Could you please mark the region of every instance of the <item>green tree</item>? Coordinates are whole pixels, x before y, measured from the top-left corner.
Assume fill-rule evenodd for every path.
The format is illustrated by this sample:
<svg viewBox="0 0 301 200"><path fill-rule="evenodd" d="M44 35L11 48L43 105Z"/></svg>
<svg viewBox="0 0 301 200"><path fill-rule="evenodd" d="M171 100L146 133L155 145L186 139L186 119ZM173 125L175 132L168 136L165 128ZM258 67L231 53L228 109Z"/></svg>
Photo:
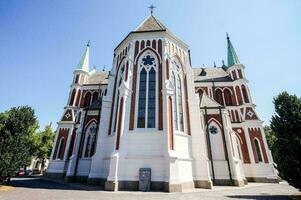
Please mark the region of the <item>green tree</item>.
<svg viewBox="0 0 301 200"><path fill-rule="evenodd" d="M10 177L14 176L20 167L26 166L31 156L32 139L31 139L33 135L36 131L38 127L38 123L32 108L27 106L21 106L19 107L14 107L7 111L0 113L0 182L10 178Z"/></svg>
<svg viewBox="0 0 301 200"><path fill-rule="evenodd" d="M42 166L42 171L44 170L46 159L49 159L52 149L54 139L55 135L54 131L52 130L51 125L47 125L44 130L37 133L33 138L34 142L33 141L34 147L34 151L33 156L38 159L41 160Z"/></svg>
<svg viewBox="0 0 301 200"><path fill-rule="evenodd" d="M273 147L276 140L276 138L275 134L271 129L269 125L267 125L263 127L266 137L268 145L272 152L273 154Z"/></svg>
<svg viewBox="0 0 301 200"><path fill-rule="evenodd" d="M271 121L271 129L275 136L272 148L274 160L277 164L277 168L279 172L280 177L287 181L290 184L300 189L301 187L301 99L294 95L289 95L286 91L274 98L275 113Z"/></svg>

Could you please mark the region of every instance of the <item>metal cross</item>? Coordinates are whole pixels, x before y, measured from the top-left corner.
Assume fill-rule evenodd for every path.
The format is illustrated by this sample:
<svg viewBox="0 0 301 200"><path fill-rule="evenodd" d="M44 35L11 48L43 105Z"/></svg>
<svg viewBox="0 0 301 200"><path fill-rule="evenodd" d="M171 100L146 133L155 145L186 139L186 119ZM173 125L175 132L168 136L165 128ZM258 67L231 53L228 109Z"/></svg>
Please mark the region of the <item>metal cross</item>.
<svg viewBox="0 0 301 200"><path fill-rule="evenodd" d="M153 9L156 8L155 6L151 4L148 8L151 10L151 16L153 13Z"/></svg>

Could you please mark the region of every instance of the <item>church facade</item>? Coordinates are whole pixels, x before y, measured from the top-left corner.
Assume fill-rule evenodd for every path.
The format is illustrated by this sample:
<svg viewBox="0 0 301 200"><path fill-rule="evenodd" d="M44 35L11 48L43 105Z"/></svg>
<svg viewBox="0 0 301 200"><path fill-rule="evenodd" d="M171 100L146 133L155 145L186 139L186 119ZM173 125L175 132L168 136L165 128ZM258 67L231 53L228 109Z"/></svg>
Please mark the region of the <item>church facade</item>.
<svg viewBox="0 0 301 200"><path fill-rule="evenodd" d="M68 101L61 119L60 119L47 173L48 177L101 185L108 191L139 190L139 169L144 168L151 169L151 189L175 192L193 188L211 188L217 185L243 186L249 182L277 182L277 175L274 168L271 154L263 131L262 122L257 114L251 97L245 72L245 66L240 63L228 36L227 35L228 55L228 63L219 67L195 68L191 67L189 47L177 37L154 16L150 15L133 31L129 33L115 49L112 70L108 71L89 70L89 43L79 64L75 70Z"/></svg>

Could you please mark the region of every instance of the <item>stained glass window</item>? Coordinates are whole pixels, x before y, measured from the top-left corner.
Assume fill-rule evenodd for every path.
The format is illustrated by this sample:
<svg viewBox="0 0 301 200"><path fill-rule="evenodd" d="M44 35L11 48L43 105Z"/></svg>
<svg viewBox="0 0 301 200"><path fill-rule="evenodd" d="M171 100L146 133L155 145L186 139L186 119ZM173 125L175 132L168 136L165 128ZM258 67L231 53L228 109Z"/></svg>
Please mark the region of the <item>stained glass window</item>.
<svg viewBox="0 0 301 200"><path fill-rule="evenodd" d="M93 124L90 124L86 131L86 137L85 148L85 152L84 157L88 158L94 155L96 143L96 134L97 128L95 127L97 127L96 123L91 123Z"/></svg>
<svg viewBox="0 0 301 200"><path fill-rule="evenodd" d="M178 91L176 89L176 84L177 86L176 79L174 72L172 72L172 78L175 90L174 89L174 94L173 109L174 107L173 112L173 118L175 129L176 130L178 130L178 116L177 101L177 93Z"/></svg>
<svg viewBox="0 0 301 200"><path fill-rule="evenodd" d="M146 97L146 83L147 73L145 69L143 68L140 74L139 94L138 111L138 125L137 123L138 128L144 128L145 126L145 115Z"/></svg>
<svg viewBox="0 0 301 200"><path fill-rule="evenodd" d="M147 53L142 59L141 63L140 64L140 78L139 83L138 108L138 112L137 127L140 128L155 128L156 126L156 67L155 58L149 53Z"/></svg>
<svg viewBox="0 0 301 200"><path fill-rule="evenodd" d="M184 127L183 110L182 95L182 91L181 80L179 75L178 73L177 80L177 99L178 103L179 115L179 129L180 131L184 131Z"/></svg>
<svg viewBox="0 0 301 200"><path fill-rule="evenodd" d="M155 124L156 106L156 73L154 69L152 67L149 73L148 90L148 126L146 127L151 128L155 128Z"/></svg>
<svg viewBox="0 0 301 200"><path fill-rule="evenodd" d="M183 104L183 97L181 73L181 70L179 66L175 63L173 63L172 80L174 87L174 92L173 111L173 118L175 130L179 131L184 132L184 123Z"/></svg>

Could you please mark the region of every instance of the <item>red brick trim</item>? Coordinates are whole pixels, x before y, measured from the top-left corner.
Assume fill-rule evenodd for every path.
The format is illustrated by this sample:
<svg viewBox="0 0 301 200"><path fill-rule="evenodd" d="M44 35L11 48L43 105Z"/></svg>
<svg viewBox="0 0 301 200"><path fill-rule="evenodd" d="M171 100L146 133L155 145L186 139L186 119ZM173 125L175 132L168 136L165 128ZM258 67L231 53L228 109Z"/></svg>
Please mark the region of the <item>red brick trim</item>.
<svg viewBox="0 0 301 200"><path fill-rule="evenodd" d="M187 80L187 76L185 75L184 79L185 87L185 91L186 107L186 115L187 129L188 135L191 135L191 131L190 120L190 115L189 106L188 95Z"/></svg>
<svg viewBox="0 0 301 200"><path fill-rule="evenodd" d="M243 103L242 98L241 91L238 85L237 87L236 85L235 89L237 97L238 103L238 105L242 105Z"/></svg>
<svg viewBox="0 0 301 200"><path fill-rule="evenodd" d="M152 43L152 48L155 49L156 49L157 44L156 46L156 40L153 40Z"/></svg>
<svg viewBox="0 0 301 200"><path fill-rule="evenodd" d="M56 145L53 156L53 160L57 159L56 158L59 146L59 144L62 138L64 138L64 141L62 150L62 154L60 158L59 159L63 160L64 156L64 154L65 150L68 137L69 128L60 128L59 131L58 136L56 141Z"/></svg>
<svg viewBox="0 0 301 200"><path fill-rule="evenodd" d="M143 39L141 42L140 50L143 50L145 46L145 41Z"/></svg>
<svg viewBox="0 0 301 200"><path fill-rule="evenodd" d="M169 80L169 62L167 58L166 61L166 80Z"/></svg>
<svg viewBox="0 0 301 200"><path fill-rule="evenodd" d="M256 151L255 143L254 141L256 137L259 140L260 146L262 153L263 157L263 161L266 163L268 163L268 159L266 150L264 144L261 131L260 132L260 128L248 128L249 133L252 146L253 154L255 162L255 163L259 163L259 162Z"/></svg>
<svg viewBox="0 0 301 200"><path fill-rule="evenodd" d="M173 117L172 102L172 98L170 97L168 98L169 102L169 131L168 129L169 133L169 148L170 150L174 150L173 135Z"/></svg>
<svg viewBox="0 0 301 200"><path fill-rule="evenodd" d="M121 131L122 122L123 110L123 105L124 101L123 96L120 100L120 106L118 118L118 123L116 143L116 150L119 150L120 141Z"/></svg>
<svg viewBox="0 0 301 200"><path fill-rule="evenodd" d="M138 55L139 51L139 41L136 41L135 44L135 48L134 53L135 51L134 56L135 59L137 55Z"/></svg>
<svg viewBox="0 0 301 200"><path fill-rule="evenodd" d="M146 45L148 47L149 47L151 43L150 44L150 40L147 40Z"/></svg>
<svg viewBox="0 0 301 200"><path fill-rule="evenodd" d="M242 155L244 163L251 163L250 160L249 153L246 141L245 133L243 129L242 128L233 128L233 129L237 135L241 138L241 142L243 143L240 144L242 152L243 155ZM239 134L239 132L238 129L240 129L241 130Z"/></svg>
<svg viewBox="0 0 301 200"><path fill-rule="evenodd" d="M128 74L129 66L129 62L127 60L126 65L126 71L125 69L126 72L125 77L125 81L129 80L128 79Z"/></svg>

